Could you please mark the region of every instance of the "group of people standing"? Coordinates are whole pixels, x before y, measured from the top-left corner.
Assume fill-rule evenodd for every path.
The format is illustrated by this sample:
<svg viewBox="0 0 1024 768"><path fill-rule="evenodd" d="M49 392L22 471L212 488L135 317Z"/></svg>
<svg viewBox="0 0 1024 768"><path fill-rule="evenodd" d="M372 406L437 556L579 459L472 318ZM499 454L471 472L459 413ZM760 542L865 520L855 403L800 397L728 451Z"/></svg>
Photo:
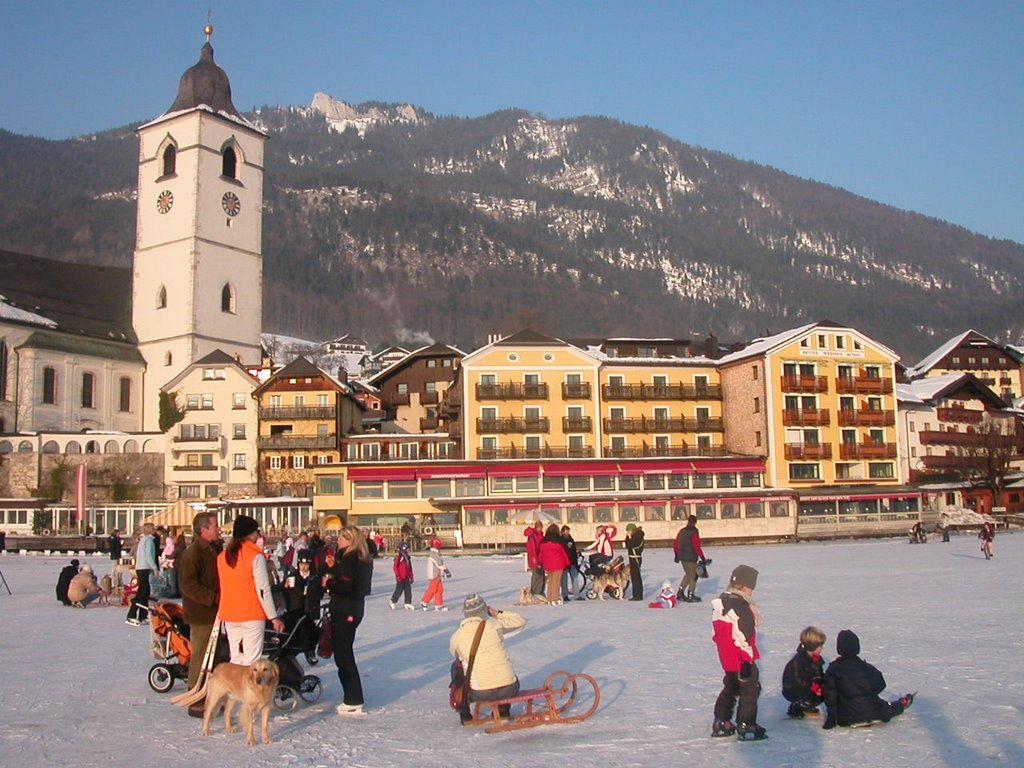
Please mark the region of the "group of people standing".
<svg viewBox="0 0 1024 768"><path fill-rule="evenodd" d="M372 564L365 537L352 525L340 529L336 548L325 548L322 565L317 568L312 551L299 551L283 580L284 606L279 608L272 597L271 580L272 566L258 541L260 537L259 523L244 514L234 520L230 540L221 548L221 534L216 514L201 512L193 520L193 541L180 556L179 573L185 619L189 625L193 651L188 680L190 689L197 685L218 618L225 630L231 663L249 665L261 657L267 621L275 632L285 632L287 613L299 616L319 612L320 596L324 590L330 597L332 650L345 696L337 711L344 716L362 715L364 702L361 680L354 656L354 639L364 614L365 597L369 589ZM189 706L189 715L202 717L204 701Z"/></svg>

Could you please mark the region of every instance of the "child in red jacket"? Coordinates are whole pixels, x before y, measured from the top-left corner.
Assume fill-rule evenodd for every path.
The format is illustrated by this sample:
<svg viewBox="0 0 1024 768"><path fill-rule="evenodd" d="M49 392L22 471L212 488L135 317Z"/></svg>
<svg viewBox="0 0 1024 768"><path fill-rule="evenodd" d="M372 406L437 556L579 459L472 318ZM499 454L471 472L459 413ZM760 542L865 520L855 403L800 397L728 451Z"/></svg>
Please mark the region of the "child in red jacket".
<svg viewBox="0 0 1024 768"><path fill-rule="evenodd" d="M408 542L403 541L398 546L398 550L393 561L393 569L396 581L396 587L389 604L391 609L395 610L399 596L404 594L404 609L410 611L414 610L412 603L412 591L411 587L414 581L414 575Z"/></svg>

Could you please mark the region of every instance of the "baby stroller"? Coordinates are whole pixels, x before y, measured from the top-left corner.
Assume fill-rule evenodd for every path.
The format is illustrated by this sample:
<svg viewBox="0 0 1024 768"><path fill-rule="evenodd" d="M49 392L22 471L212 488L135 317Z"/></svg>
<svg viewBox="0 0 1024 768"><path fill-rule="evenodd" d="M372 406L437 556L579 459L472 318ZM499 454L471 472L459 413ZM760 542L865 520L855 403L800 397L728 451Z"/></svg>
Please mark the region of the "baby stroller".
<svg viewBox="0 0 1024 768"><path fill-rule="evenodd" d="M171 690L176 680L187 680L192 648L189 636L189 626L185 623L183 609L179 604L172 602L159 602L149 607L152 656L160 661L150 668L148 678L151 688L158 693L166 693Z"/></svg>
<svg viewBox="0 0 1024 768"><path fill-rule="evenodd" d="M301 699L309 704L319 700L323 690L321 679L315 675L307 674L296 657L301 654L315 654L319 638L324 625L330 621L329 609L322 607L319 620L315 620L303 611L285 614L286 632L278 633L268 628L264 636L264 650L268 658L279 666L280 674L279 682L274 698L275 707L282 710L293 710Z"/></svg>
<svg viewBox="0 0 1024 768"><path fill-rule="evenodd" d="M581 559L580 566L580 571L584 578L584 587L587 598L592 600L598 597L595 585L596 577L600 575L619 574L625 569L625 561L621 555L609 560L601 560L599 555L593 555L588 562Z"/></svg>

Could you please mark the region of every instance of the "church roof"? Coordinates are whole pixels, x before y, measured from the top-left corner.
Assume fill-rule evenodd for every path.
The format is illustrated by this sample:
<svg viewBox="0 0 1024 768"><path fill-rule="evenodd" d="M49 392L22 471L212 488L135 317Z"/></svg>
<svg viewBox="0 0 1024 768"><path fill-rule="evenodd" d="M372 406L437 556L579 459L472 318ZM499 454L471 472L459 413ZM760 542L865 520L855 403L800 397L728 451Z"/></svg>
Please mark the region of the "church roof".
<svg viewBox="0 0 1024 768"><path fill-rule="evenodd" d="M199 61L185 72L180 79L178 95L167 112L177 112L196 108L204 104L218 112L223 112L236 117L242 117L232 102L230 84L227 74L214 61L214 52L211 44L208 40L201 50Z"/></svg>
<svg viewBox="0 0 1024 768"><path fill-rule="evenodd" d="M133 344L137 341L131 322L132 278L131 269L97 266L58 261L0 249L0 303L18 309L22 313L4 312L0 315L7 322L40 326L70 334L76 334L106 341Z"/></svg>

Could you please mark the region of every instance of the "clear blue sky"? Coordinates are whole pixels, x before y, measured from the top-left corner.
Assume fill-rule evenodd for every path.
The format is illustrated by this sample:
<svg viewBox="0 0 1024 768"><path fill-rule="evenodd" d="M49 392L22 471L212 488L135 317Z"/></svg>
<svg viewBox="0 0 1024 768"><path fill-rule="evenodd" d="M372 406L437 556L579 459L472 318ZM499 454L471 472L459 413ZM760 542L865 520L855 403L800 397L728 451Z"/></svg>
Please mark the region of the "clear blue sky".
<svg viewBox="0 0 1024 768"><path fill-rule="evenodd" d="M560 0L507 2L473 1L226 2L217 0L152 3L0 0L0 129L61 139L152 118L172 104L181 73L197 60L208 8L213 10L215 59L230 74L236 107L308 104L317 90L354 104L370 100L411 103L438 115L477 116L508 107L524 108L554 118L599 114L655 128L675 138L837 186L872 199L950 221L986 235L1024 243L1024 3L1019 0L756 1L630 2Z"/></svg>

